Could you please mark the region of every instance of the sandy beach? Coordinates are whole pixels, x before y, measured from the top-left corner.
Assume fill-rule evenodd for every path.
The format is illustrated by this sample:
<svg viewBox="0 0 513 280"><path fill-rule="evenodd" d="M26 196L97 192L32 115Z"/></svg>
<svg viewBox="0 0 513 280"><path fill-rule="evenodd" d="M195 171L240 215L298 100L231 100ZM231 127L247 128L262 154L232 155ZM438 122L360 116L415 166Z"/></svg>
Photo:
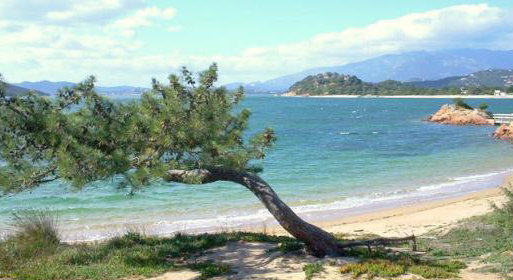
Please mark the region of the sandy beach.
<svg viewBox="0 0 513 280"><path fill-rule="evenodd" d="M492 204L500 204L505 200L500 187L498 187L465 195L457 198L447 199L412 205L355 216L342 218L335 220L317 224L323 228L334 233L342 233L356 238L361 235L374 234L389 237L399 237L413 234L417 235L426 235L431 231L444 232L450 229L464 219L485 214L492 210ZM201 261L210 260L230 265L237 273L222 279L288 279L297 280L304 279L303 265L316 262L320 260L307 256L285 256L277 252L271 254L267 251L276 245L263 243L251 243L235 242L223 247L211 250L205 255L197 259ZM351 275L342 275L337 271L341 264L354 261L350 258L326 258L321 260L326 270L313 279L352 279ZM476 272L473 270L483 265L476 261L461 272L461 279L501 279L497 274ZM173 280L194 279L200 275L196 272L190 271L181 271L179 272L172 272L150 279L157 280ZM283 230L277 228L267 229L266 233L285 234ZM417 276L405 275L397 279L422 279ZM513 179L512 175L505 179L503 186L509 186Z"/></svg>

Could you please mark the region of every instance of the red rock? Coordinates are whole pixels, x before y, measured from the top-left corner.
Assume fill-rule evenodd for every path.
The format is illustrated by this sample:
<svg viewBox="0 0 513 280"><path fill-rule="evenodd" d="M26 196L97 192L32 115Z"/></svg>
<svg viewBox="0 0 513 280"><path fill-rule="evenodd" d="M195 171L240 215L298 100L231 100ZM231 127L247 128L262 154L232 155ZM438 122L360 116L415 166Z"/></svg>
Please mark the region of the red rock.
<svg viewBox="0 0 513 280"><path fill-rule="evenodd" d="M475 109L468 109L460 107L453 105L446 105L448 104L442 106L438 112L428 118L428 121L435 122L443 124L464 125L493 125L493 119L485 112L481 110Z"/></svg>
<svg viewBox="0 0 513 280"><path fill-rule="evenodd" d="M513 140L513 123L508 124L510 125L503 124L499 127L496 130L493 134L493 137L498 139L505 140Z"/></svg>

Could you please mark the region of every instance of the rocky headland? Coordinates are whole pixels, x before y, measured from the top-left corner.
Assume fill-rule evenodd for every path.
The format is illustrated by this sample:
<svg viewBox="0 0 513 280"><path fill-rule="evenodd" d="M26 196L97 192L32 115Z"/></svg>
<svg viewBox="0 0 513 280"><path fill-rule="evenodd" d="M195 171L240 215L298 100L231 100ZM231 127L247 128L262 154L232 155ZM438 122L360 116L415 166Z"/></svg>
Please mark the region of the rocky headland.
<svg viewBox="0 0 513 280"><path fill-rule="evenodd" d="M468 108L460 106L446 104L441 107L438 112L437 112L428 118L428 121L433 122L444 124L459 125L494 125L493 118L484 111L483 110Z"/></svg>

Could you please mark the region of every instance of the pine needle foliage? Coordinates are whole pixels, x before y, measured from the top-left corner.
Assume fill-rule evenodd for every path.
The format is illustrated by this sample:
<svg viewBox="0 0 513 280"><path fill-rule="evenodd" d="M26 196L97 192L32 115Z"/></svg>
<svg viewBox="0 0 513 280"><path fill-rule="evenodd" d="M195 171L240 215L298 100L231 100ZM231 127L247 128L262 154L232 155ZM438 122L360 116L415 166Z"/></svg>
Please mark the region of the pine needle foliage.
<svg viewBox="0 0 513 280"><path fill-rule="evenodd" d="M207 70L195 75L184 67L179 75L169 75L167 85L153 79L151 91L142 95L140 100L129 102L117 102L101 96L94 91L95 77L90 77L74 87L61 89L54 99L30 94L25 97L7 97L4 88L0 90L0 194L20 192L54 180L65 180L78 189L90 182L107 179L120 174L124 179L122 185L136 189L164 176L169 169L191 170L201 168L221 168L244 171L257 171L261 169L252 163L263 158L276 139L272 129L267 129L250 137L245 136L251 112L238 107L245 94L242 88L232 93L221 87L214 86L218 76L217 64L212 64ZM196 178L190 178L191 184Z"/></svg>

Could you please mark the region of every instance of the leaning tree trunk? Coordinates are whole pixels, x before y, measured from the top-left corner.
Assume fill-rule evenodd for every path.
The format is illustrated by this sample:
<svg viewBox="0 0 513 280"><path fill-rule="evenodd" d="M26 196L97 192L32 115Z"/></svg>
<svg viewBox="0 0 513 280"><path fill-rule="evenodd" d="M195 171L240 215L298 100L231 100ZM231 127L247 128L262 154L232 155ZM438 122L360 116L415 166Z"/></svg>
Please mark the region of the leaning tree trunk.
<svg viewBox="0 0 513 280"><path fill-rule="evenodd" d="M189 182L200 183L209 183L217 181L229 181L237 183L246 187L258 198L275 218L283 228L293 236L304 243L308 252L313 255L319 257L323 257L326 255L340 255L340 245L332 235L316 226L306 222L294 213L292 209L284 203L269 185L257 175L246 172L240 172L232 170L209 169L187 171L183 170L170 170L164 178L164 180L185 183Z"/></svg>

